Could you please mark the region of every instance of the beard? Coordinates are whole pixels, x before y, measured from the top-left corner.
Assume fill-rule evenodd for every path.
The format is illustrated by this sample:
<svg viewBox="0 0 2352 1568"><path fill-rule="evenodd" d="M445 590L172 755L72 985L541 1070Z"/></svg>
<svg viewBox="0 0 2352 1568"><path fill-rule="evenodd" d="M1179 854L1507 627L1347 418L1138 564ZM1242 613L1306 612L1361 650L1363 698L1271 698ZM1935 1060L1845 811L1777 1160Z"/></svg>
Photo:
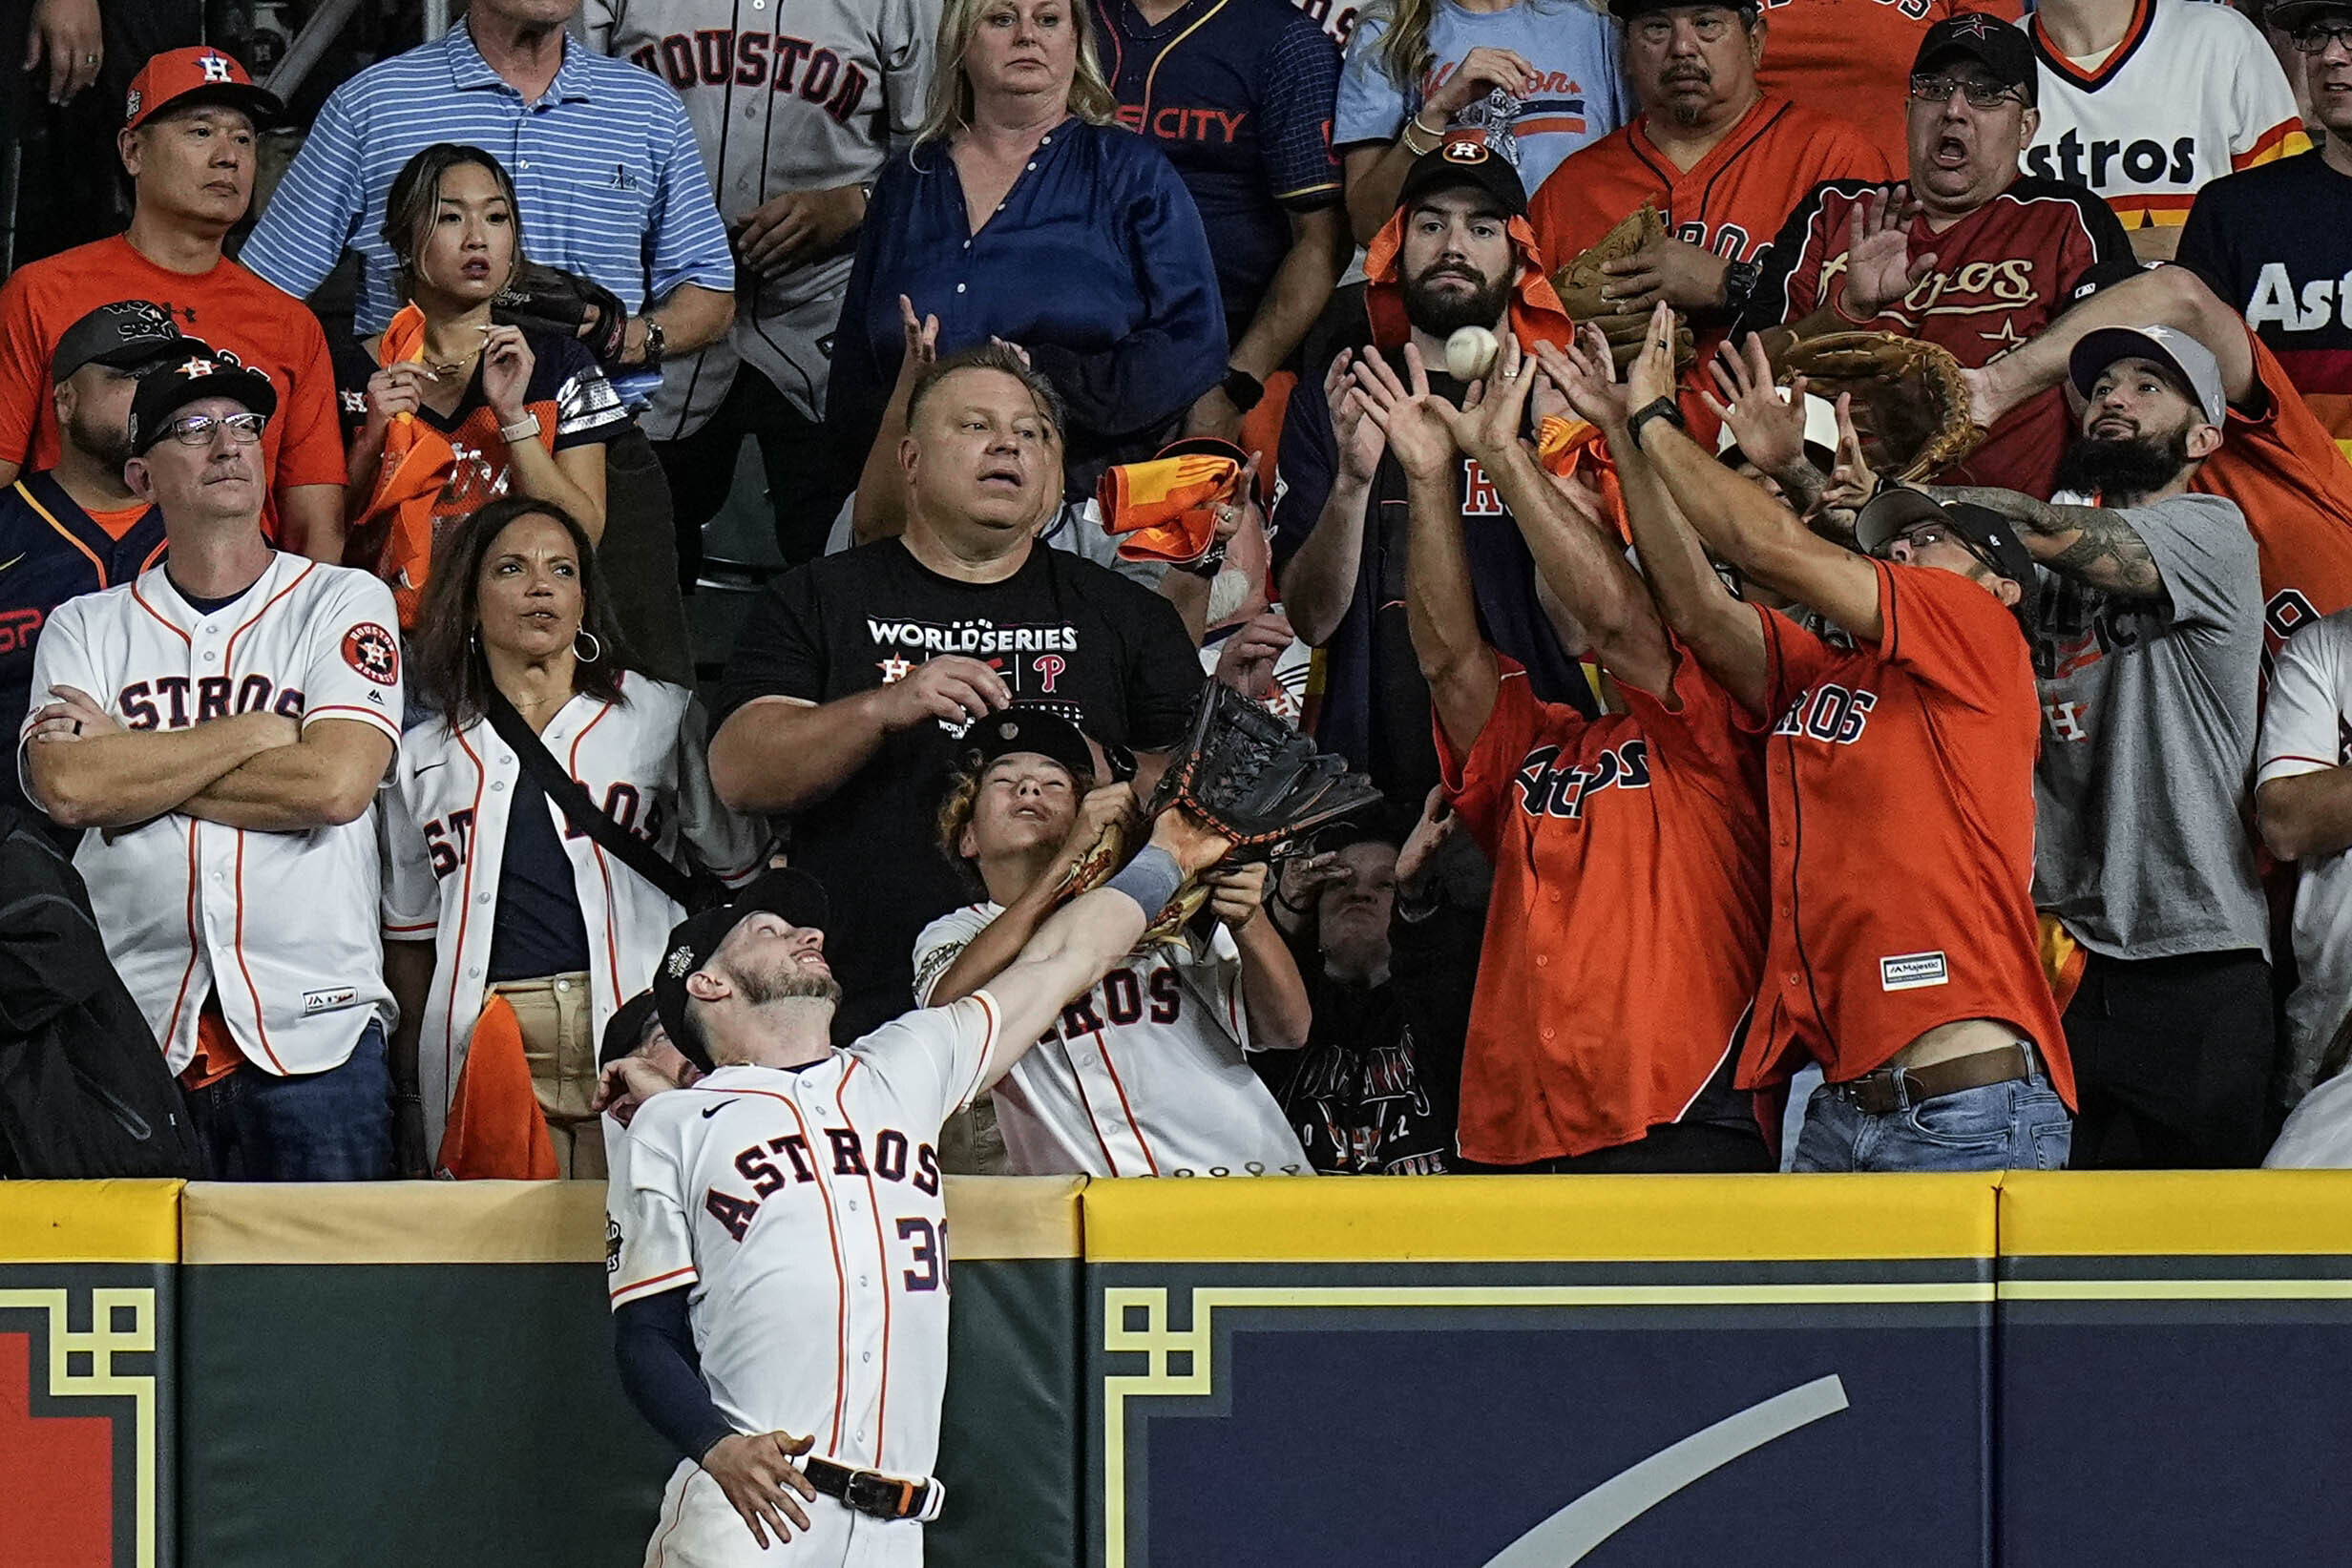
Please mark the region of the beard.
<svg viewBox="0 0 2352 1568"><path fill-rule="evenodd" d="M2188 430L2185 427L2165 434L2143 434L2118 439L2079 436L2065 449L2054 473L2054 489L2096 495L2109 507L2128 505L2172 483L2191 462L2186 449Z"/></svg>
<svg viewBox="0 0 2352 1568"><path fill-rule="evenodd" d="M1404 281L1401 296L1409 322L1422 331L1441 340L1462 327L1476 325L1492 328L1502 316L1510 299L1510 280L1481 280L1480 285L1466 293L1455 291L1440 292L1430 286L1431 272L1425 271L1418 277ZM1462 275L1449 271L1447 276L1457 278Z"/></svg>
<svg viewBox="0 0 2352 1568"><path fill-rule="evenodd" d="M84 452L120 477L121 470L132 455L127 429L121 426L103 427L89 418L77 408L66 423L65 433L68 444Z"/></svg>
<svg viewBox="0 0 2352 1568"><path fill-rule="evenodd" d="M1712 85L1712 75L1692 73L1662 81L1661 105L1668 118L1683 128L1694 128L1705 121L1712 105L1706 92ZM1698 89L1694 94L1688 94L1675 91L1684 88Z"/></svg>
<svg viewBox="0 0 2352 1568"><path fill-rule="evenodd" d="M736 983L745 1002L753 1007L792 999L819 999L838 1004L844 994L841 986L830 973L811 972L795 964L788 970L783 966L765 972L738 970L735 974Z"/></svg>

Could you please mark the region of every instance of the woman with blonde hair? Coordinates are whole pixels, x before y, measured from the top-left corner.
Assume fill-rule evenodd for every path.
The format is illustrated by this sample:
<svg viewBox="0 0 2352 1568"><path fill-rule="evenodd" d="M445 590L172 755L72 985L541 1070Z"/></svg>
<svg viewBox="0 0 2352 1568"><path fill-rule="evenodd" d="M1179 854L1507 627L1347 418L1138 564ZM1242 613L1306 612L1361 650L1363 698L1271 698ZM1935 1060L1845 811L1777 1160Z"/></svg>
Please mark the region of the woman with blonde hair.
<svg viewBox="0 0 2352 1568"><path fill-rule="evenodd" d="M1616 25L1586 0L1376 0L1362 12L1348 44L1332 130L1333 145L1343 156L1350 223L1357 242L1369 244L1394 213L1404 175L1417 158L1452 137L1474 136L1517 167L1527 198L1567 156L1616 129L1631 113Z"/></svg>
<svg viewBox="0 0 2352 1568"><path fill-rule="evenodd" d="M1069 493L1086 494L1108 464L1147 455L1178 428L1192 403L1225 377L1228 338L1209 245L1192 199L1166 157L1147 140L1113 124L1116 104L1096 62L1091 13L1075 0L946 0L928 118L906 157L892 159L872 192L835 341L827 419L844 443L869 455L860 488L861 535L896 533L895 526L863 527L872 508L894 516L904 508L895 453L904 429L903 399L891 393L914 339L940 355L999 338L1018 345L1065 400Z"/></svg>

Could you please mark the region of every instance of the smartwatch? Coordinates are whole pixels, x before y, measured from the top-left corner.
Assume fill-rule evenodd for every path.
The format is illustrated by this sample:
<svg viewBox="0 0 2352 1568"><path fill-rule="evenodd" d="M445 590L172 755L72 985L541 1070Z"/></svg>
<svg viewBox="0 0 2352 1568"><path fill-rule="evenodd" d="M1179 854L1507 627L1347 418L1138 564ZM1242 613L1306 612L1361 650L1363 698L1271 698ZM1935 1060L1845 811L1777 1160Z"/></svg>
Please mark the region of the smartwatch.
<svg viewBox="0 0 2352 1568"><path fill-rule="evenodd" d="M1752 297L1761 279L1762 264L1760 261L1734 261L1727 263L1723 285L1723 309L1734 317L1742 312Z"/></svg>
<svg viewBox="0 0 2352 1568"><path fill-rule="evenodd" d="M1675 401L1670 397L1659 397L1636 410L1628 418L1628 430L1635 445L1639 446L1644 429L1650 421L1662 419L1678 429L1687 429L1687 422Z"/></svg>
<svg viewBox="0 0 2352 1568"><path fill-rule="evenodd" d="M1221 388L1237 409L1245 414L1252 410L1263 399L1265 388L1263 382L1244 369L1237 367L1228 367L1228 373L1221 384Z"/></svg>

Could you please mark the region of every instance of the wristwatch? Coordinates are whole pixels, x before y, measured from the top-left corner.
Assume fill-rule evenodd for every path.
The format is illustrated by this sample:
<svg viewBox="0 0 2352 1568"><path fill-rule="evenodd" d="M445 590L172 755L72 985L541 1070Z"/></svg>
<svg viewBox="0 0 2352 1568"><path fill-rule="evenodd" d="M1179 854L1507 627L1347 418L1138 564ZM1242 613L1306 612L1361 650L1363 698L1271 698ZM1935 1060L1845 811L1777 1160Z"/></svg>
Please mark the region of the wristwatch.
<svg viewBox="0 0 2352 1568"><path fill-rule="evenodd" d="M1664 420L1678 429L1687 429L1687 421L1674 399L1661 396L1636 410L1628 418L1628 430L1635 446L1639 447L1644 428L1653 420Z"/></svg>
<svg viewBox="0 0 2352 1568"><path fill-rule="evenodd" d="M1246 370L1236 366L1230 366L1221 385L1221 389L1237 409L1245 414L1252 410L1263 398L1266 389L1263 382Z"/></svg>
<svg viewBox="0 0 2352 1568"><path fill-rule="evenodd" d="M1735 316L1742 311L1752 297L1761 278L1762 264L1760 261L1734 261L1727 262L1723 284L1723 310Z"/></svg>
<svg viewBox="0 0 2352 1568"><path fill-rule="evenodd" d="M662 324L649 316L640 317L643 324L642 354L644 366L649 369L659 368L665 355L666 347L665 332Z"/></svg>

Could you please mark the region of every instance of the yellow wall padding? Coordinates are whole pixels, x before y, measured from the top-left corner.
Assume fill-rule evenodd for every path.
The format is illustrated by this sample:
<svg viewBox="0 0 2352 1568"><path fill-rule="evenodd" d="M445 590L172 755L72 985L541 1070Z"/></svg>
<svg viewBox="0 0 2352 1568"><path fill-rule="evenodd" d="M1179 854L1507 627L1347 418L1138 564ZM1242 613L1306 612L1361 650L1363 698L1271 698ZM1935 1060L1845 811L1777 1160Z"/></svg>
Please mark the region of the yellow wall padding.
<svg viewBox="0 0 2352 1568"><path fill-rule="evenodd" d="M945 1179L951 1260L1005 1259L1071 1259L1082 1256L1082 1194L1088 1183L1085 1177L975 1178L950 1176Z"/></svg>
<svg viewBox="0 0 2352 1568"><path fill-rule="evenodd" d="M2003 1181L2000 1202L2001 1250L2004 1256L2065 1256L2352 1255L2352 1171L2238 1171L2231 1172L2084 1172L2009 1173Z"/></svg>
<svg viewBox="0 0 2352 1568"><path fill-rule="evenodd" d="M145 1181L0 1181L0 1264L112 1263L173 1263L179 1257L178 1206L182 1182L175 1180Z"/></svg>
<svg viewBox="0 0 2352 1568"><path fill-rule="evenodd" d="M1989 1258L1994 1253L1996 1175L1989 1174L1847 1177L1455 1177L1420 1179L1278 1178L1094 1181L1082 1194L1087 1259L1097 1262L1527 1262Z"/></svg>
<svg viewBox="0 0 2352 1568"><path fill-rule="evenodd" d="M183 1259L193 1265L600 1263L606 1258L602 1183L485 1181L300 1185L189 1184L183 1206Z"/></svg>

